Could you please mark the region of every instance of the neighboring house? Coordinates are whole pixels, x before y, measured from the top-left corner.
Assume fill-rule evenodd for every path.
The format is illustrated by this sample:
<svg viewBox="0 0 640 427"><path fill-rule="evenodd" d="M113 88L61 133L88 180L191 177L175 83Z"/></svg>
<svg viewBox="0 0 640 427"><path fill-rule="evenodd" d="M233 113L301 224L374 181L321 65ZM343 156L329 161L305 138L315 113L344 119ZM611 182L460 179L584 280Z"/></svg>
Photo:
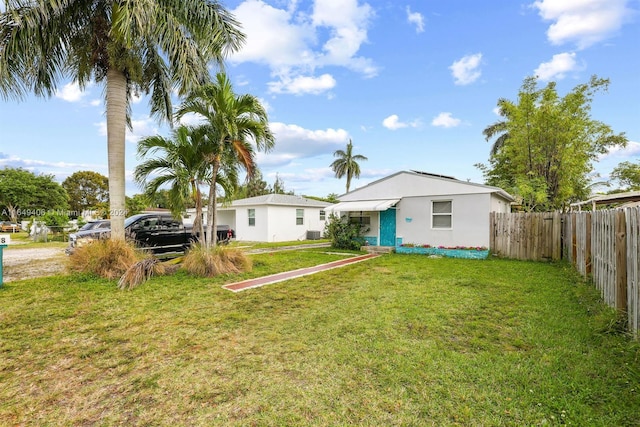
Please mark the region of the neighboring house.
<svg viewBox="0 0 640 427"><path fill-rule="evenodd" d="M276 242L299 240L304 240L310 238L319 238L323 234L327 217L324 209L332 203L322 202L298 196L278 194L269 194L261 196L237 200L228 205L219 205L217 209L217 223L231 226L236 231L236 240L243 241ZM192 218L194 210L189 208L188 213ZM206 206L203 213L206 219Z"/></svg>
<svg viewBox="0 0 640 427"><path fill-rule="evenodd" d="M328 213L338 213L349 217L349 221L362 224L366 230L364 235L369 245L380 246L394 246L404 243L449 247L462 246L481 246L488 247L490 243L490 212L510 212L510 204L514 201L513 197L500 188L462 181L446 176L416 171L401 171L340 196L340 202L326 209Z"/></svg>

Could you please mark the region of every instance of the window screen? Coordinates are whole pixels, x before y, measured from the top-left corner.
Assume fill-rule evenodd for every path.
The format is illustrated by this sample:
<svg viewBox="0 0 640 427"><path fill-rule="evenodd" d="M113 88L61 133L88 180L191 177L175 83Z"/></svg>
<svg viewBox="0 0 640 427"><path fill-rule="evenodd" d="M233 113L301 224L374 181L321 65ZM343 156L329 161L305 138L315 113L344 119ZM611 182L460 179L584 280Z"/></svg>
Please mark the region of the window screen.
<svg viewBox="0 0 640 427"><path fill-rule="evenodd" d="M432 228L452 228L452 201L432 201Z"/></svg>

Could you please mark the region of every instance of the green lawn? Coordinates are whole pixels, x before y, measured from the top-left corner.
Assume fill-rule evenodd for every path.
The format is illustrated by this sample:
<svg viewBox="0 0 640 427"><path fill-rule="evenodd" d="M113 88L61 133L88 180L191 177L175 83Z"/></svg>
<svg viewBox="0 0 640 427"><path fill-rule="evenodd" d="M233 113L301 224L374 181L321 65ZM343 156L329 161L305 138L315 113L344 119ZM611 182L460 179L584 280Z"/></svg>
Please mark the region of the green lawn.
<svg viewBox="0 0 640 427"><path fill-rule="evenodd" d="M420 255L387 255L351 266L234 294L219 287L234 278L198 279L183 275L155 278L132 291L117 291L115 283L83 276L72 276L8 283L0 291L0 425L127 425L172 426L255 425L277 426L292 425L521 426L528 425L623 426L640 425L640 344L625 336L615 314L598 302L596 291L581 282L567 265L496 260L431 259ZM255 270L241 279L330 261L340 257L315 250L254 255Z"/></svg>

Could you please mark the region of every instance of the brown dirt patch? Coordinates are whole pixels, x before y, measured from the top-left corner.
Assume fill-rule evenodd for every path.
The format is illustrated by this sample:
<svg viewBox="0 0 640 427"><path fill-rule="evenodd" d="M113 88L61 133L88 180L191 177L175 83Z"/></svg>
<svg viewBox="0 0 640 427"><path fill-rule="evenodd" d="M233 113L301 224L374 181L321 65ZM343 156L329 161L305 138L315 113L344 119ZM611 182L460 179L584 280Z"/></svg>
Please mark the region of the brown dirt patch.
<svg viewBox="0 0 640 427"><path fill-rule="evenodd" d="M9 282L31 278L55 275L64 273L66 265L66 256L63 248L10 248L3 249L3 282Z"/></svg>

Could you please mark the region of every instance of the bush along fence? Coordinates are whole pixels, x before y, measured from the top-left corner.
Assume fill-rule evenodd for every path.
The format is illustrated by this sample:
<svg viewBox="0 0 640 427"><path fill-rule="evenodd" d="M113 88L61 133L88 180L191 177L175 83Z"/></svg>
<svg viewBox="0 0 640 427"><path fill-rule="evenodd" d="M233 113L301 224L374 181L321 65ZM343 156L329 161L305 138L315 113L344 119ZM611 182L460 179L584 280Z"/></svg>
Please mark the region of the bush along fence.
<svg viewBox="0 0 640 427"><path fill-rule="evenodd" d="M591 279L606 303L626 314L629 328L638 339L640 329L640 208L628 208L624 209L601 210L563 214L557 213L527 213L491 214L491 249L493 254L510 258L529 260L555 260L566 259L572 263L580 274Z"/></svg>

